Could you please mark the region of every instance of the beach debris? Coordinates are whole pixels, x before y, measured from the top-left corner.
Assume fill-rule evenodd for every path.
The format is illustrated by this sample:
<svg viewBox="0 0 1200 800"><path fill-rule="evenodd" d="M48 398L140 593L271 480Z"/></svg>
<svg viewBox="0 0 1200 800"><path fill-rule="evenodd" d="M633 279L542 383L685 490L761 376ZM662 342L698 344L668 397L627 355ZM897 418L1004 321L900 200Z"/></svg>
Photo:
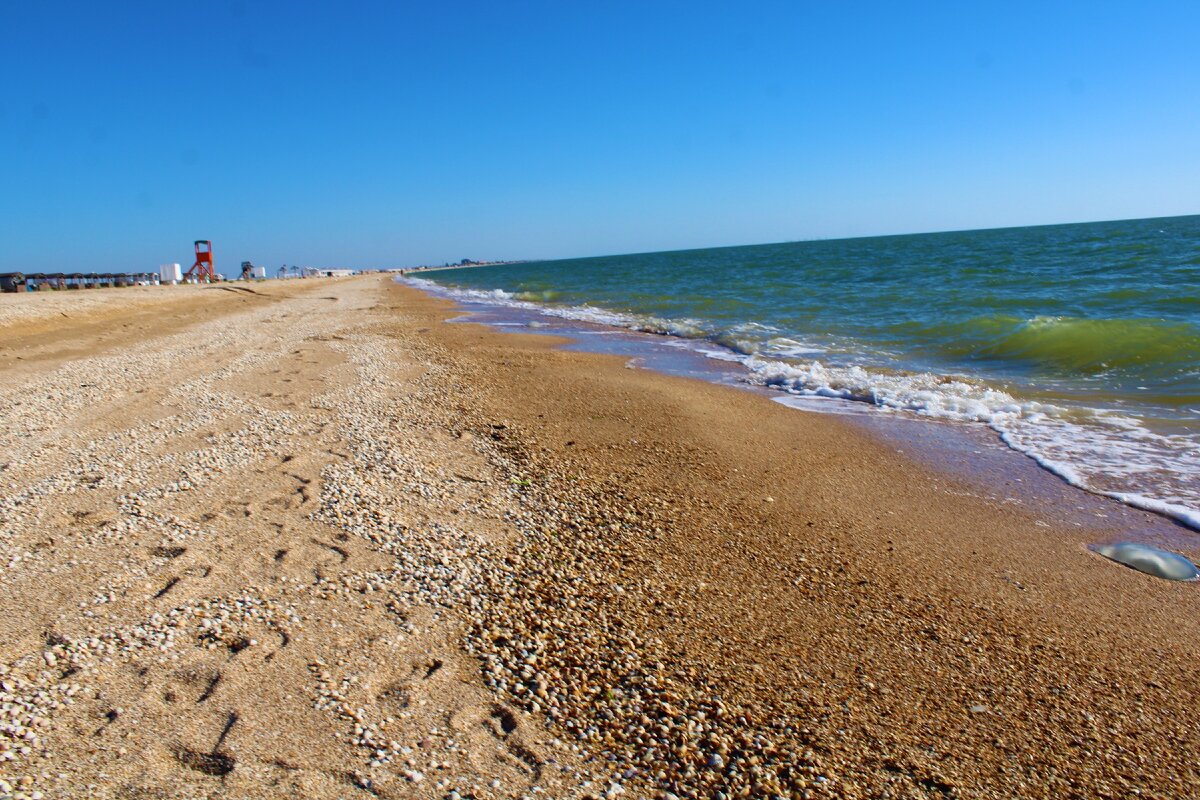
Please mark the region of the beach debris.
<svg viewBox="0 0 1200 800"><path fill-rule="evenodd" d="M1113 544L1099 545L1092 548L1100 555L1144 573L1169 580L1190 581L1200 578L1200 570L1188 559L1176 553L1151 546L1133 542L1120 542Z"/></svg>

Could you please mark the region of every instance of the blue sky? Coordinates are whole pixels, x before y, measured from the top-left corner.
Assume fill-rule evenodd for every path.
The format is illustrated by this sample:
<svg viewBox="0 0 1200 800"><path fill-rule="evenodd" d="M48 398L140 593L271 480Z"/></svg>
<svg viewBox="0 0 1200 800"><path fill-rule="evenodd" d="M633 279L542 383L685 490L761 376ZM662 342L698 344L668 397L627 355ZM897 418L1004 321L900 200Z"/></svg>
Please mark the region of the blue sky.
<svg viewBox="0 0 1200 800"><path fill-rule="evenodd" d="M119 2L0 3L0 270L149 268L166 261L190 262L192 239L211 238L222 272L248 259L274 270L281 264L400 266L472 258L550 258L801 239L1200 213L1200 3L999 3L453 3Z"/></svg>

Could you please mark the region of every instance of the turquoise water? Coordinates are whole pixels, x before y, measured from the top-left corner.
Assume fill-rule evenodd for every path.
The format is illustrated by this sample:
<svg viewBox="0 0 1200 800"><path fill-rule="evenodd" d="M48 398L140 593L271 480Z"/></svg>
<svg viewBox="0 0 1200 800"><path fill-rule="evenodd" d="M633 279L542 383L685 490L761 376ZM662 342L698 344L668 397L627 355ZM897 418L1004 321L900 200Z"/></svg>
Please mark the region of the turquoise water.
<svg viewBox="0 0 1200 800"><path fill-rule="evenodd" d="M591 258L430 272L421 276L452 296L668 336L717 358L743 363L747 381L778 389L785 395L859 400L890 412L989 424L1009 443L1075 483L1200 524L1200 370L1200 217L1189 217L792 243Z"/></svg>

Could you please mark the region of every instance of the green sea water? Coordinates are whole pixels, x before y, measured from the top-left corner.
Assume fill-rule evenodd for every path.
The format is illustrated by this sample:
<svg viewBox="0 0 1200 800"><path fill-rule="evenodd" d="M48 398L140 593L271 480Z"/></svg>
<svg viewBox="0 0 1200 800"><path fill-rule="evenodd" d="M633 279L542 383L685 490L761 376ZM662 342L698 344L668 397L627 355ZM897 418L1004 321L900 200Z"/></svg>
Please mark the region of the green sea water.
<svg viewBox="0 0 1200 800"><path fill-rule="evenodd" d="M1094 490L1175 508L1185 521L1200 505L1200 217L1186 217L760 245L539 262L431 272L421 276L464 302L486 302L672 337L715 358L740 361L748 380L797 396L862 400L883 410L993 425L1009 445L1033 456L1068 479Z"/></svg>

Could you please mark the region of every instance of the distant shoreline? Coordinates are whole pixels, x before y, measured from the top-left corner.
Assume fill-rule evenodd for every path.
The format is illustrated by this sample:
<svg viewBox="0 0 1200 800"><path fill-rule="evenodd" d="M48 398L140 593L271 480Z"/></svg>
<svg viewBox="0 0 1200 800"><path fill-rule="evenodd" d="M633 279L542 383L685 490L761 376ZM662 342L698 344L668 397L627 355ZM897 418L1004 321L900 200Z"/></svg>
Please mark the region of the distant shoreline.
<svg viewBox="0 0 1200 800"><path fill-rule="evenodd" d="M466 264L439 266L402 268L398 271L405 275L415 272L427 272L477 268L497 266L503 266L532 263L536 260L533 259L525 259L521 260L509 261L479 262Z"/></svg>

